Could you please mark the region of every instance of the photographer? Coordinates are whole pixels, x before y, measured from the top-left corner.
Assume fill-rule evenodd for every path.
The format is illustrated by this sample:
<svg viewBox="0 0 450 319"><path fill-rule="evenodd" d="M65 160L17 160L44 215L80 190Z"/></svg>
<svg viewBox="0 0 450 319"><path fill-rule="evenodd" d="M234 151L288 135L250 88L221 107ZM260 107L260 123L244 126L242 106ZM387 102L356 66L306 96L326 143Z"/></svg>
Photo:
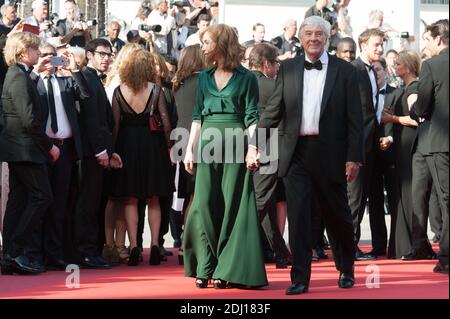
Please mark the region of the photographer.
<svg viewBox="0 0 450 319"><path fill-rule="evenodd" d="M32 9L33 15L29 17L25 20L25 23L31 25L39 27L39 37L44 41L53 36L54 31L52 27L52 22L48 20L48 6L47 1L43 0L35 0L32 4Z"/></svg>
<svg viewBox="0 0 450 319"><path fill-rule="evenodd" d="M121 30L121 26L118 21L112 21L109 26L108 29L108 34L109 35L104 38L110 42L113 49L113 53L116 54L121 50L124 45L125 47L125 42L119 38L119 35Z"/></svg>
<svg viewBox="0 0 450 319"><path fill-rule="evenodd" d="M89 25L85 22L79 21L79 10L78 6L74 0L65 0L64 6L66 13L66 18L58 21L56 25L56 31L55 36L62 36L61 42L69 44L72 46L85 47L85 44L90 40Z"/></svg>
<svg viewBox="0 0 450 319"><path fill-rule="evenodd" d="M175 8L169 8L167 0L157 0L155 7L156 9L151 12L147 20L147 25L151 26L156 25L161 25L161 30L154 34L154 42L157 47L160 54L166 54L170 53L168 49L168 34L171 38L171 32L175 27Z"/></svg>
<svg viewBox="0 0 450 319"><path fill-rule="evenodd" d="M143 30L140 30L140 26L142 25L146 25L146 24L148 17L152 11L152 8L151 1L147 0L142 0L135 18L133 19L131 23L130 30L139 30L139 35L140 37L144 39L148 42L152 42L152 36L150 32L147 32Z"/></svg>
<svg viewBox="0 0 450 319"><path fill-rule="evenodd" d="M17 17L17 11L14 5L9 3L2 5L0 9L1 16L0 23L0 33L8 34L16 25L20 20L21 19Z"/></svg>
<svg viewBox="0 0 450 319"><path fill-rule="evenodd" d="M271 43L278 48L279 57L277 58L281 61L292 58L296 56L298 52L301 52L301 48L299 39L295 35L297 32L297 22L291 19L287 19L284 24L284 33L281 35L271 40Z"/></svg>

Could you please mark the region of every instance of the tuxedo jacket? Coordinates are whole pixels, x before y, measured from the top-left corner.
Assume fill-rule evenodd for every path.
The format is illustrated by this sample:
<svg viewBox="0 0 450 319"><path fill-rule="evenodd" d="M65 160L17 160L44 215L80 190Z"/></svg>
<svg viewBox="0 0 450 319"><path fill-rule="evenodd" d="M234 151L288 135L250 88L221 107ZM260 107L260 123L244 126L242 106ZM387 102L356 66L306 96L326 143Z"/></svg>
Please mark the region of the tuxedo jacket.
<svg viewBox="0 0 450 319"><path fill-rule="evenodd" d="M449 49L447 48L441 51L439 55L423 62L419 79L418 88L418 98L411 110L411 115L413 118L418 116L426 119L428 127L427 134L419 134L418 146L422 149L424 155L439 152L449 152L449 57Z"/></svg>
<svg viewBox="0 0 450 319"><path fill-rule="evenodd" d="M83 148L83 157L93 157L106 149L110 155L112 152L112 132L114 125L114 121L112 113L111 105L108 99L103 85L95 69L87 67L81 71L85 79L89 86L90 97L80 100L80 114L79 123Z"/></svg>
<svg viewBox="0 0 450 319"><path fill-rule="evenodd" d="M28 73L22 65L11 65L8 69L5 79L2 95L2 112L4 124L0 137L0 161L9 162L30 162L40 164L46 163L50 159L49 152L53 145L51 141L47 136L43 127L44 119L42 112L42 107L40 97L36 87L36 83L31 79Z"/></svg>
<svg viewBox="0 0 450 319"><path fill-rule="evenodd" d="M81 134L78 121L78 115L75 102L89 97L90 95L87 85L81 72L74 72L72 77L56 77L60 90L62 102L71 128L75 145L77 156L80 160L82 157L82 149ZM43 79L33 71L30 76L36 83L38 92L40 96L41 102L43 109L44 127L43 125L44 131L46 128L46 124L49 114L49 110L47 90L46 90Z"/></svg>
<svg viewBox="0 0 450 319"><path fill-rule="evenodd" d="M317 165L320 165L322 172L335 182L345 182L345 161L363 162L363 137L361 103L358 91L354 91L357 84L356 70L351 64L336 57L329 55L329 60L321 106L319 128L320 154L317 154ZM291 59L287 60L282 63L275 85L274 91L260 117L258 128L272 128L279 127L279 177L285 176L289 167L299 138L303 99L303 80L305 55L301 55Z"/></svg>
<svg viewBox="0 0 450 319"><path fill-rule="evenodd" d="M376 118L376 110L373 102L373 98L372 87L368 73L364 62L359 58L352 62L352 63L356 70L357 80L357 86L354 88L358 88L361 101L362 112L363 116L364 138L364 142L365 152L367 153L372 151L374 145L375 133L377 130L379 125Z"/></svg>

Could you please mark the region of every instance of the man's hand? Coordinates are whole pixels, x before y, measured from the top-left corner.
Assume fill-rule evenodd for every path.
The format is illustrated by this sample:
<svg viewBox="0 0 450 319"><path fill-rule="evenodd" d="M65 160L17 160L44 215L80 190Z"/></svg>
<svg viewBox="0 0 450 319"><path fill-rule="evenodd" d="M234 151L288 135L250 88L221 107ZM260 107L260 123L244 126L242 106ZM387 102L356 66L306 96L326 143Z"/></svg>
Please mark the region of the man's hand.
<svg viewBox="0 0 450 319"><path fill-rule="evenodd" d="M246 165L248 169L253 170L257 169L259 167L260 163L260 155L259 151L255 148L253 147L249 147L247 152L246 159Z"/></svg>
<svg viewBox="0 0 450 319"><path fill-rule="evenodd" d="M100 155L97 157L97 161L101 167L102 166L103 168L107 168L109 164L109 157L107 153L105 152L104 154Z"/></svg>
<svg viewBox="0 0 450 319"><path fill-rule="evenodd" d="M75 60L75 58L73 54L66 50L61 55L67 58L67 64L61 67L64 69L73 72L78 70L78 66Z"/></svg>
<svg viewBox="0 0 450 319"><path fill-rule="evenodd" d="M49 152L49 154L51 158L52 161L55 162L57 161L60 155L60 151L58 147L54 145L53 145Z"/></svg>
<svg viewBox="0 0 450 319"><path fill-rule="evenodd" d="M43 57L39 58L38 63L34 66L34 70L38 73L41 73L47 71L51 71L53 68L54 67L50 64L51 56L45 56L47 57Z"/></svg>
<svg viewBox="0 0 450 319"><path fill-rule="evenodd" d="M45 22L41 23L40 22L39 29L40 32L48 30L50 27L50 22L48 21L43 21Z"/></svg>
<svg viewBox="0 0 450 319"><path fill-rule="evenodd" d="M382 151L386 151L392 144L391 140L387 137L381 137L379 140L380 144L380 148Z"/></svg>
<svg viewBox="0 0 450 319"><path fill-rule="evenodd" d="M116 153L113 153L111 157L109 162L109 166L114 169L119 169L123 167L123 163L120 156Z"/></svg>
<svg viewBox="0 0 450 319"><path fill-rule="evenodd" d="M349 183L353 181L357 176L359 171L360 166L362 166L362 164L361 163L348 161L347 163L346 161L346 174L347 182Z"/></svg>

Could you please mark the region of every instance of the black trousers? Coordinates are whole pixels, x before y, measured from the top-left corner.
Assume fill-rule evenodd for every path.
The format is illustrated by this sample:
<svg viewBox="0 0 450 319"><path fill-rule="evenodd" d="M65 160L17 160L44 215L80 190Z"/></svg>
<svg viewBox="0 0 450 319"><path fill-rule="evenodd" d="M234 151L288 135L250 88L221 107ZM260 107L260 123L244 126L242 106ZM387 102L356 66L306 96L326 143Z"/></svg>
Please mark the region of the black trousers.
<svg viewBox="0 0 450 319"><path fill-rule="evenodd" d="M439 245L438 260L444 265L449 265L449 191L449 153L434 153L428 158L427 156L427 163L430 169L434 184L441 208L442 216L442 228L439 241Z"/></svg>
<svg viewBox="0 0 450 319"><path fill-rule="evenodd" d="M103 181L104 171L103 167L99 165L96 158L84 158L81 162L81 182L74 216L73 217L75 258L82 258L86 256L94 256L98 255L99 239L99 211L102 195Z"/></svg>
<svg viewBox="0 0 450 319"><path fill-rule="evenodd" d="M32 240L32 235L35 230L41 223L45 212L50 206L53 200L53 197L48 175L47 165L25 162L8 162L9 170L9 184L10 190L4 218L3 233L3 255L9 254L12 258L22 255L26 255L30 244Z"/></svg>
<svg viewBox="0 0 450 319"><path fill-rule="evenodd" d="M278 178L276 174L263 174L256 170L253 175L253 181L254 185L256 202L259 220L265 238L274 254L275 258L290 258L290 253L286 246L286 244L278 226L276 205L275 194Z"/></svg>
<svg viewBox="0 0 450 319"><path fill-rule="evenodd" d="M287 175L282 179L285 185L288 215L289 241L293 258L293 263L291 271L291 282L309 285L310 279L313 243L312 236L312 214L320 213L330 238L331 247L333 251L336 268L342 272L353 273L353 269L355 254L355 248L353 234L353 222L348 203L345 180L341 183L332 182L324 173L324 169L317 164L317 154L321 153L321 145L317 138L300 137L297 144ZM317 203L317 211L311 209L313 200Z"/></svg>
<svg viewBox="0 0 450 319"><path fill-rule="evenodd" d="M72 173L72 167L76 158L76 151L73 139L66 139L62 145L58 145L60 152L60 156L58 160L48 165L50 183L52 190L54 199L52 204L45 214L41 224L34 230L32 244L31 242L29 254L32 259L44 262L44 257L49 257L55 259L64 259L64 253L63 245L64 237L64 223L67 212L67 205Z"/></svg>
<svg viewBox="0 0 450 319"><path fill-rule="evenodd" d="M431 253L432 248L428 239L427 231L429 214L429 205L430 197L433 185L433 179L430 167L432 158L433 156L425 155L417 151L413 154L412 163L412 198L413 210L411 230L412 246L412 251Z"/></svg>
<svg viewBox="0 0 450 319"><path fill-rule="evenodd" d="M370 181L369 194L369 215L372 243L373 250L377 252L385 252L388 245L388 256L395 256L395 234L398 200L398 193L396 180L395 165L391 162L384 159L377 151L373 167L372 177ZM384 189L386 189L388 204L388 211L391 217L389 240L389 247L388 244L388 236L385 221L385 202Z"/></svg>
<svg viewBox="0 0 450 319"><path fill-rule="evenodd" d="M372 177L374 157L374 152L367 152L365 155L365 161L364 166L360 167L358 175L352 182L348 184L347 188L349 201L348 202L351 212L353 220L354 232L354 238L355 246L357 246L360 239L361 232L360 227L361 222L363 218L369 194L370 186L370 181Z"/></svg>
<svg viewBox="0 0 450 319"><path fill-rule="evenodd" d="M439 200L436 189L437 188L433 185L430 196L429 205L429 215L430 227L432 231L435 235L438 240L442 231L443 222L441 210Z"/></svg>

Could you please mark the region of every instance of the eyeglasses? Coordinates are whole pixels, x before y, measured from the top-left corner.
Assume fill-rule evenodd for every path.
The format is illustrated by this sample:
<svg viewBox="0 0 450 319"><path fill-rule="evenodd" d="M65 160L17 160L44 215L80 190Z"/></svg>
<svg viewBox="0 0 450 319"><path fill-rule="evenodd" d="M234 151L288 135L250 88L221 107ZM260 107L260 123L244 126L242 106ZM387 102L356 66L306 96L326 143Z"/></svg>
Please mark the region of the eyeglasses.
<svg viewBox="0 0 450 319"><path fill-rule="evenodd" d="M98 51L94 51L94 53L98 53L99 54L101 58L105 58L106 57L111 58L113 54L111 53L104 52Z"/></svg>
<svg viewBox="0 0 450 319"><path fill-rule="evenodd" d="M40 57L45 58L43 57L52 56L56 56L56 53L41 53Z"/></svg>

